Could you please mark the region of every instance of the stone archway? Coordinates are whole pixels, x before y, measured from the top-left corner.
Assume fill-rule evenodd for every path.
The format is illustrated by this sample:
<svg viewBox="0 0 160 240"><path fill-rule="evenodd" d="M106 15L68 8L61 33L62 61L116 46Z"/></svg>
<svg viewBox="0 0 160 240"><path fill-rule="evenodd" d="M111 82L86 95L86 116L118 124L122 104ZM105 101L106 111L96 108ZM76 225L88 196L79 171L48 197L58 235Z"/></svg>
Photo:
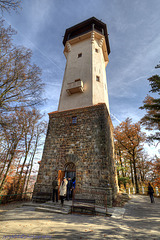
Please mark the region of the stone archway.
<svg viewBox="0 0 160 240"><path fill-rule="evenodd" d="M72 180L75 176L76 178L76 167L74 163L72 162L68 162L65 166L65 175L68 179L69 176Z"/></svg>

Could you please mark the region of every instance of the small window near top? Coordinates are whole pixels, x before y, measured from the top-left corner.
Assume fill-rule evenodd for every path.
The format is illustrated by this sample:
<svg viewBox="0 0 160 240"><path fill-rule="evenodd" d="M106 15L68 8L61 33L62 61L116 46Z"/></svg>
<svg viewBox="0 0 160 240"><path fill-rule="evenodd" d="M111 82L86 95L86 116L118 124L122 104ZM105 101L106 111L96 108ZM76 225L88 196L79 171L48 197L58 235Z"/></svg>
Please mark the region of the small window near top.
<svg viewBox="0 0 160 240"><path fill-rule="evenodd" d="M78 56L78 58L82 57L82 53L79 53Z"/></svg>
<svg viewBox="0 0 160 240"><path fill-rule="evenodd" d="M98 49L96 47L95 52L98 53Z"/></svg>
<svg viewBox="0 0 160 240"><path fill-rule="evenodd" d="M80 79L76 79L75 82L82 81Z"/></svg>
<svg viewBox="0 0 160 240"><path fill-rule="evenodd" d="M100 82L100 77L98 76L96 76L96 81Z"/></svg>
<svg viewBox="0 0 160 240"><path fill-rule="evenodd" d="M77 122L77 116L73 116L75 117L72 117L72 124L76 124Z"/></svg>

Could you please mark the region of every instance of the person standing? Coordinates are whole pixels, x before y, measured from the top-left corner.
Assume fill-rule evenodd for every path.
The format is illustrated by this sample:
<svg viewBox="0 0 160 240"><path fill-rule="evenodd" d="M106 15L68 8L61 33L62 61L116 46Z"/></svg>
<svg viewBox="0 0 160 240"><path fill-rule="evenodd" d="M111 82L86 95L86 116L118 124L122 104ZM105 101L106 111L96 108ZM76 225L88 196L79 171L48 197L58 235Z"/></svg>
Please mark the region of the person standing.
<svg viewBox="0 0 160 240"><path fill-rule="evenodd" d="M60 193L61 205L63 206L64 203L64 199L66 195L67 191L67 186L68 182L65 177L64 177L62 182L60 186Z"/></svg>
<svg viewBox="0 0 160 240"><path fill-rule="evenodd" d="M149 182L148 184L148 194L150 195L151 203L154 203L154 198L153 194L154 192L153 188Z"/></svg>
<svg viewBox="0 0 160 240"><path fill-rule="evenodd" d="M72 181L70 177L68 178L67 191L67 200L68 202L71 198L72 182Z"/></svg>
<svg viewBox="0 0 160 240"><path fill-rule="evenodd" d="M58 177L56 177L54 181L53 179L52 185L53 191L53 196L52 201L55 202L55 196L56 198L56 202L58 202Z"/></svg>
<svg viewBox="0 0 160 240"><path fill-rule="evenodd" d="M75 191L74 193L75 190L76 184L76 180L75 176L72 180L72 191L71 196L73 200L74 198Z"/></svg>

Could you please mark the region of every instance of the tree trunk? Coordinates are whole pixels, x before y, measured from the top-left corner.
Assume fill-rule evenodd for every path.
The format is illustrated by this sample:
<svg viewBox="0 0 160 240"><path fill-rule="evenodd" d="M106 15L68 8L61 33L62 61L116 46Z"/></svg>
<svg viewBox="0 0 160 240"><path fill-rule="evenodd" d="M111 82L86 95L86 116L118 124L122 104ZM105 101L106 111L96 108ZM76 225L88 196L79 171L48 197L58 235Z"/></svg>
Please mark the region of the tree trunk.
<svg viewBox="0 0 160 240"><path fill-rule="evenodd" d="M0 174L0 179L6 166L9 154L10 150L7 151L6 159L3 166Z"/></svg>
<svg viewBox="0 0 160 240"><path fill-rule="evenodd" d="M136 193L139 193L139 189L137 177L137 173L136 169L137 171L136 167L136 163L135 154L133 150L133 163L134 173L135 183L136 189Z"/></svg>
<svg viewBox="0 0 160 240"><path fill-rule="evenodd" d="M124 167L123 166L121 154L121 151L119 149L119 155L121 167L122 173L123 178L125 178L124 170L123 169ZM123 182L124 185L125 190L126 188L126 183L124 179L124 184Z"/></svg>
<svg viewBox="0 0 160 240"><path fill-rule="evenodd" d="M26 194L28 187L29 182L31 173L32 170L34 157L37 149L38 143L38 135L36 141L33 154L30 162L31 162L31 165L28 177L25 190L25 194Z"/></svg>
<svg viewBox="0 0 160 240"><path fill-rule="evenodd" d="M132 183L134 186L134 179L133 174L132 161L130 157L130 165L131 175Z"/></svg>

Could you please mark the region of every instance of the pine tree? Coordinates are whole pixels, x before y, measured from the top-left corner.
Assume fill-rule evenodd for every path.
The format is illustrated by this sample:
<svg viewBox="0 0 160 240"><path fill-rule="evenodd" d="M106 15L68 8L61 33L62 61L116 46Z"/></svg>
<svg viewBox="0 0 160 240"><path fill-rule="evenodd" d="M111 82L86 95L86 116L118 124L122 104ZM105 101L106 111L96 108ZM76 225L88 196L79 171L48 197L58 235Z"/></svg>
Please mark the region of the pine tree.
<svg viewBox="0 0 160 240"><path fill-rule="evenodd" d="M155 132L155 133L150 135L148 138L151 141L156 140L160 140L160 98L157 97L155 98L148 95L147 95L144 101L143 100L144 105L139 108L142 109L146 110L146 114L144 116L141 120L141 123L145 126L147 130L154 130ZM151 88L150 92L154 93L158 93L159 96L160 94L160 76L156 75L155 75L148 79L148 80L150 83Z"/></svg>

